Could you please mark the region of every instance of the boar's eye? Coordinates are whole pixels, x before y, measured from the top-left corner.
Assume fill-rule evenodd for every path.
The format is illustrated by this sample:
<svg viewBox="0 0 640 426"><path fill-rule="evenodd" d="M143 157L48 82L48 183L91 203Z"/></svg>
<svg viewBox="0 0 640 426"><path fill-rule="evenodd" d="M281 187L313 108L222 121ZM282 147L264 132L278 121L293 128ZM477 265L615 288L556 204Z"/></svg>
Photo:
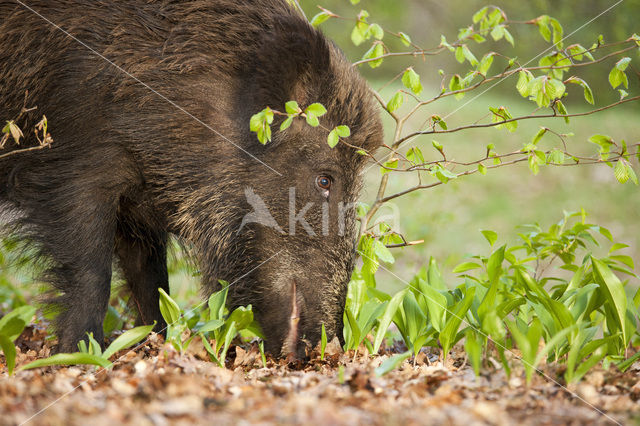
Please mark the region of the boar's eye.
<svg viewBox="0 0 640 426"><path fill-rule="evenodd" d="M328 197L330 188L332 183L332 181L331 177L324 175L320 175L316 177L316 185L321 192L324 197Z"/></svg>

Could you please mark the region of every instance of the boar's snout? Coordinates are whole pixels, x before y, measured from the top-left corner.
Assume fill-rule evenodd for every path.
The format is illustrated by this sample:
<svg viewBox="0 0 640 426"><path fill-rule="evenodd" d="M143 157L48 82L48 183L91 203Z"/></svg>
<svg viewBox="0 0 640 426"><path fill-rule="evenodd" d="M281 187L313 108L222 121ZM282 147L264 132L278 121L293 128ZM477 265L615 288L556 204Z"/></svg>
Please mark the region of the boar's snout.
<svg viewBox="0 0 640 426"><path fill-rule="evenodd" d="M276 297L272 292L271 300L278 300L274 303L264 304L256 306L256 313L258 321L261 325L265 339L265 350L273 355L285 358L289 360L305 360L307 356L320 342L323 323L329 341L333 336L342 334L342 321L343 303L331 297L320 297L316 291L308 291L306 282L299 279L287 279L286 284L281 287L282 291Z"/></svg>

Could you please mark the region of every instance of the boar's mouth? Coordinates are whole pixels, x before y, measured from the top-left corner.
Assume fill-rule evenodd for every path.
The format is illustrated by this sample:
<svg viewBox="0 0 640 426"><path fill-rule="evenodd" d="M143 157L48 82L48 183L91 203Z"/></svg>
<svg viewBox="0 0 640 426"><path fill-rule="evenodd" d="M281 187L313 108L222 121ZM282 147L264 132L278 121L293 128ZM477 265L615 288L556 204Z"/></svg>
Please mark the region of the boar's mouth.
<svg viewBox="0 0 640 426"><path fill-rule="evenodd" d="M299 334L300 312L297 294L296 284L295 280L292 280L291 285L291 307L289 321L289 330L282 347L282 354L286 357L287 361L292 361L298 359L301 351L299 349Z"/></svg>

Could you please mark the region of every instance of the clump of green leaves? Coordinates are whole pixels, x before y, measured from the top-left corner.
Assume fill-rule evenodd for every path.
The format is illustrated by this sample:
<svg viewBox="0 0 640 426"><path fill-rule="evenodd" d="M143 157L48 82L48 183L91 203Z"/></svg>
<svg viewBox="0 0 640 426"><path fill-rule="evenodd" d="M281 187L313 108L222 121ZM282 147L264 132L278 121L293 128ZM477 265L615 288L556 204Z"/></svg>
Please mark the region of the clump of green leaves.
<svg viewBox="0 0 640 426"><path fill-rule="evenodd" d="M15 367L16 351L14 341L20 336L27 324L29 324L35 312L35 308L27 305L15 309L0 319L0 348L4 354L9 375L12 375Z"/></svg>
<svg viewBox="0 0 640 426"><path fill-rule="evenodd" d="M265 144L271 140L271 125L274 120L274 114L285 117L280 126L280 131L283 132L289 128L297 117L304 118L307 124L312 127L320 127L328 132L327 139L328 145L332 148L338 144L341 138L346 138L350 136L351 132L349 127L345 125L339 125L330 130L321 125L319 118L325 115L327 112L326 108L320 103L312 103L303 110L300 107L297 102L292 100L285 103L285 113L267 107L261 111L252 116L250 122L250 130L256 134L260 143Z"/></svg>
<svg viewBox="0 0 640 426"><path fill-rule="evenodd" d="M372 353L377 353L386 336L390 323L394 323L409 351L414 356L425 346L440 347L445 358L453 345L465 338L465 348L475 372L479 373L487 358L495 356L509 374L513 367L504 352L512 352L522 362L528 383L537 369L544 361L566 364L565 381L576 382L596 364L602 361L628 367L625 352L632 340L639 341L640 289L632 299L626 295L625 284L614 272L630 278L638 278L633 271L634 263L629 256L618 254L626 245L614 242L608 229L586 222L585 212L565 213L562 220L545 230L536 225L524 226L525 231L519 234L520 242L513 246L504 245L496 247L498 236L494 231L482 231L492 249L488 256L476 255L454 268L463 282L451 289L444 282L434 259L408 283L407 288L392 297L375 288L374 272L382 258L374 249L376 238L365 235L360 245L363 265L360 271L355 273L350 285L345 314L345 349L355 349L362 341ZM608 256L599 258L594 256L589 247L598 247L597 234L612 244ZM371 332L371 341L363 336Z"/></svg>
<svg viewBox="0 0 640 426"><path fill-rule="evenodd" d="M23 366L19 369L24 370L48 366L59 365L79 365L81 364L98 366L104 368L109 368L113 365L110 360L113 355L119 351L130 347L146 338L152 330L155 325L147 325L134 328L126 331L115 339L103 352L100 343L94 339L92 333L87 334L88 344L83 340L78 343L79 352L71 353L59 353L47 358L37 360Z"/></svg>
<svg viewBox="0 0 640 426"><path fill-rule="evenodd" d="M224 281L219 281L223 289L211 295L208 301L208 307L201 315L201 320L196 326L194 330L201 338L211 360L223 367L226 358L226 354L234 338L242 334L249 336L262 337L262 333L258 324L254 319L254 317L251 306L237 308L231 312L226 308L226 303L229 284ZM261 353L263 360L263 365L267 363L263 353L263 349L261 346ZM213 339L213 345L209 342Z"/></svg>

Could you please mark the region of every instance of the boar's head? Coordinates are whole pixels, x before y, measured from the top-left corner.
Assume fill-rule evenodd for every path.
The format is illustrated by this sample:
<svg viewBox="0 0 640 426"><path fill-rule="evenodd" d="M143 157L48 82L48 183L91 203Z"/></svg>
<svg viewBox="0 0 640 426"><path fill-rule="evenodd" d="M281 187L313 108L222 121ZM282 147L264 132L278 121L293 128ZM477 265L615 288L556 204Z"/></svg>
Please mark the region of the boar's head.
<svg viewBox="0 0 640 426"><path fill-rule="evenodd" d="M318 344L323 323L330 338L335 335L342 339L342 321L347 287L354 265L357 228L355 206L361 186L360 175L368 159L357 152L360 147L372 152L380 145L382 133L377 105L365 82L337 48L319 33L307 27L289 28L285 26L272 37L267 37L257 58L252 91L256 96L249 113L255 113L267 106L282 110L285 102L295 100L303 111L310 103L319 102L329 111L320 118L320 126L312 127L302 118L295 119L290 127L282 132L277 130L283 118L274 120L273 140L261 148L254 134L248 136L257 147L251 151L282 175L264 169L252 187L243 188L246 201L252 206L238 235L248 238L247 246L259 253L257 258L266 263L255 270L250 279L230 291L232 300L252 303L265 335L269 352L285 355L292 352L303 356L305 346ZM349 125L351 135L332 149L327 142L328 131L339 125Z"/></svg>
<svg viewBox="0 0 640 426"><path fill-rule="evenodd" d="M323 323L330 339L336 335L342 340L343 313L347 287L354 266L357 229L355 206L362 184L361 175L369 158L358 152L361 148L371 153L381 144L382 132L378 107L365 81L337 47L298 16L274 22L269 30L259 35L260 41L235 80L230 129L236 125L235 134L242 143L244 153L240 159L225 160L217 187L214 223L205 231L210 239L201 262L204 280L211 280L207 289L216 290L216 280L223 279L231 283L228 296L231 308L251 304L266 338L267 350L275 355L303 355L306 345L315 346L319 340ZM284 117L275 116L272 140L263 146L249 129L250 117L268 106L283 112L285 103L294 99L303 111L311 103L321 103L329 111L320 118L320 127L311 127L300 116L284 131L277 130ZM332 149L327 142L328 131L339 125L349 126L351 135ZM232 226L222 223L233 216Z"/></svg>

